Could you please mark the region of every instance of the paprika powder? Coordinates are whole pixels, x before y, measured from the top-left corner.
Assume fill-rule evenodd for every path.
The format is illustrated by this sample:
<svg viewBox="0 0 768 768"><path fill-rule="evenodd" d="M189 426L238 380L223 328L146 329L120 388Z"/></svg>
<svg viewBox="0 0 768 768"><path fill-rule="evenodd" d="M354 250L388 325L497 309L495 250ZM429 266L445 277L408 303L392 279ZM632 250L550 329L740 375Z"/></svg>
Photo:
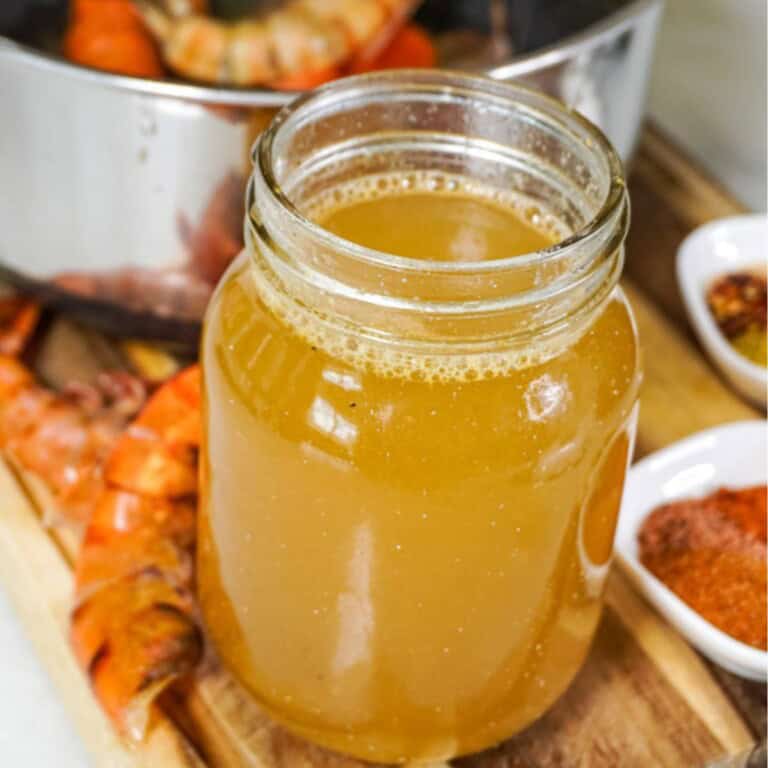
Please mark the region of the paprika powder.
<svg viewBox="0 0 768 768"><path fill-rule="evenodd" d="M641 562L659 579L700 615L718 628L740 641L761 649L766 650L766 485L735 490L723 488L703 498L682 500L663 505L652 511L646 519L638 535Z"/></svg>

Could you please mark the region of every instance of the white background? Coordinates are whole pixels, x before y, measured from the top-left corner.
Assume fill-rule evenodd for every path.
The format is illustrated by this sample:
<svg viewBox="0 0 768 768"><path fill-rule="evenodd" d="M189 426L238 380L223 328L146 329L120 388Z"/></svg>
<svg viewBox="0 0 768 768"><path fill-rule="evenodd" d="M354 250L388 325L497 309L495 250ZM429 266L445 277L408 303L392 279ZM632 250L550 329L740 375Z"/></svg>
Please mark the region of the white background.
<svg viewBox="0 0 768 768"><path fill-rule="evenodd" d="M4 593L0 589L0 765L6 768L83 768L89 764L85 751L59 699L55 694L53 685L36 656Z"/></svg>
<svg viewBox="0 0 768 768"><path fill-rule="evenodd" d="M766 210L766 0L667 0L658 42L651 88L650 111L666 130L682 144L741 200L755 210Z"/></svg>

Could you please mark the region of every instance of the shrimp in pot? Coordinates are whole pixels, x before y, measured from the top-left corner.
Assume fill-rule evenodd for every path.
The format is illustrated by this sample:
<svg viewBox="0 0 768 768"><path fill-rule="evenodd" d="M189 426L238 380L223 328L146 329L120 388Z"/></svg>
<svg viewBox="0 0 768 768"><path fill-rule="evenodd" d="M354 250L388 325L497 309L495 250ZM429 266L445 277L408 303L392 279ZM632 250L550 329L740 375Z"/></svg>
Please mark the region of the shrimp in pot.
<svg viewBox="0 0 768 768"><path fill-rule="evenodd" d="M69 23L63 42L63 52L69 60L82 65L102 70L140 77L160 78L164 77L164 69L154 39L144 24L132 0L72 0Z"/></svg>
<svg viewBox="0 0 768 768"><path fill-rule="evenodd" d="M277 8L251 18L232 22L215 19L205 13L204 0L135 0L147 25L159 42L166 65L181 76L200 81L241 86L268 86L280 89L301 89L314 87L341 74L341 66L356 60L372 60L385 47L418 4L415 0L289 0Z"/></svg>
<svg viewBox="0 0 768 768"><path fill-rule="evenodd" d="M162 385L116 443L104 467L105 486L95 502L76 567L76 606L72 615L71 640L78 660L88 672L98 699L121 732L139 740L147 727L151 703L170 683L194 669L203 654L203 640L195 615L193 554L196 530L197 452L200 441L200 376L198 367L193 365Z"/></svg>

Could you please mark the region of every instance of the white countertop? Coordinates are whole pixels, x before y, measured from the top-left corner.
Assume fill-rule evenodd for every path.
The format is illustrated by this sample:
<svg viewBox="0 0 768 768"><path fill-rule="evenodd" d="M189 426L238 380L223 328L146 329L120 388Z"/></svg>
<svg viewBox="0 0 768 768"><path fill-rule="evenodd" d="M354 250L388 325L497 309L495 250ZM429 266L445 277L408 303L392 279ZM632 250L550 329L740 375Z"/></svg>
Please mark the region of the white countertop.
<svg viewBox="0 0 768 768"><path fill-rule="evenodd" d="M55 692L53 685L36 656L34 650L4 593L0 591L0 765L10 768L87 768L91 765L84 748Z"/></svg>

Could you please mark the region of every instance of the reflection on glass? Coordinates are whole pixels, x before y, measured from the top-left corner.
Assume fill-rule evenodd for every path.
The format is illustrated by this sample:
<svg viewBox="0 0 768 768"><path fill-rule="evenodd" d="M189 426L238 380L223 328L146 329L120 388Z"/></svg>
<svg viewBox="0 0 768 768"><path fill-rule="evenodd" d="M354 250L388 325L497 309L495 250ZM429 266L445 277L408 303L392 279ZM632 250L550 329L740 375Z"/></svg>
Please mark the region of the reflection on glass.
<svg viewBox="0 0 768 768"><path fill-rule="evenodd" d="M311 426L333 439L345 447L349 447L353 445L357 437L358 431L354 424L339 414L329 402L320 396L316 396L310 407L308 414L308 421Z"/></svg>

